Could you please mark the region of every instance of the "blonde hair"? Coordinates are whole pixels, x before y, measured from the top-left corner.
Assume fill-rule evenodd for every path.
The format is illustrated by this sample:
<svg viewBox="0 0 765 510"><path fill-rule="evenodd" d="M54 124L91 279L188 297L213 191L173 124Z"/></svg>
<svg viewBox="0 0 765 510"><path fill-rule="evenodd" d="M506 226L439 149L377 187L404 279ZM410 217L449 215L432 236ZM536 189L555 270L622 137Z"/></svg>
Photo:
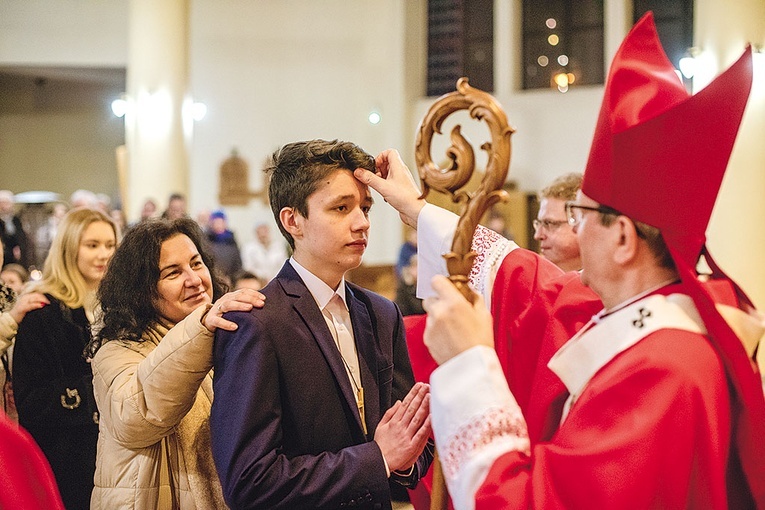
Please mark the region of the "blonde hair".
<svg viewBox="0 0 765 510"><path fill-rule="evenodd" d="M77 259L81 240L84 232L92 223L101 222L107 223L112 229L117 240L117 230L113 221L105 214L98 210L87 208L78 208L67 213L61 221L44 264L42 277L40 281L30 286L29 291L35 291L50 294L70 308L78 308L84 306L90 291L77 265Z"/></svg>
<svg viewBox="0 0 765 510"><path fill-rule="evenodd" d="M539 201L545 198L553 198L568 201L576 200L577 191L581 188L583 177L582 173L569 173L560 176L553 181L546 187L541 190L538 194Z"/></svg>

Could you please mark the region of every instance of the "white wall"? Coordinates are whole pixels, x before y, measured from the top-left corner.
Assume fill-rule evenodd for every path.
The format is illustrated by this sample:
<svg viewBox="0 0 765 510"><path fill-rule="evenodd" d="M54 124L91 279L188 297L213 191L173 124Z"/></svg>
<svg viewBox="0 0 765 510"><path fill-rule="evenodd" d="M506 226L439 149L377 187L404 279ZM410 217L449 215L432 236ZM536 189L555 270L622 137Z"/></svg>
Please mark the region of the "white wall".
<svg viewBox="0 0 765 510"><path fill-rule="evenodd" d="M93 0L0 0L0 65L18 65L124 67L127 55L127 10L128 0L111 0L107 1Z"/></svg>
<svg viewBox="0 0 765 510"><path fill-rule="evenodd" d="M293 141L317 138L351 140L373 154L389 146L401 146L404 112L403 95L404 39L403 0L368 0L349 2L342 0L307 1L303 0L219 1L197 0L192 3L191 82L194 98L208 105L207 118L195 126L191 163L191 202L194 207L211 209L217 206L218 168L234 146L251 167L250 186L252 190L262 189L264 180L260 169L266 157L281 145ZM400 241L397 215L380 201L373 211L370 247L365 258L367 264L393 261ZM239 241L250 239L255 222L273 218L266 204L254 201L247 207L226 207L232 222L239 227ZM371 125L366 118L373 109L379 111L384 119L379 125Z"/></svg>
<svg viewBox="0 0 765 510"><path fill-rule="evenodd" d="M716 261L733 279L737 281L759 309L765 308L765 266L762 255L765 249L765 143L765 54L756 54L754 83L732 155L707 232L709 249ZM722 2L714 0L696 0L695 44L712 55L718 72L733 63L741 54L745 45L750 43L765 49L765 0L740 0L736 2Z"/></svg>

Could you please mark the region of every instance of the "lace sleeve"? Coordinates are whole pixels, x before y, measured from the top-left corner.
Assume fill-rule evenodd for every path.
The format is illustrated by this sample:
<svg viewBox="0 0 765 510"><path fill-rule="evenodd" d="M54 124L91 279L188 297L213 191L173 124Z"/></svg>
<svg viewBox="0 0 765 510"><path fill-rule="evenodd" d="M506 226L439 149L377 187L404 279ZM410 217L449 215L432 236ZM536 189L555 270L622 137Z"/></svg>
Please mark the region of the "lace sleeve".
<svg viewBox="0 0 765 510"><path fill-rule="evenodd" d="M479 225L475 231L471 248L477 255L469 277L469 281L474 290L483 296L488 306L490 306L490 298L494 280L501 262L508 253L518 246L492 230Z"/></svg>

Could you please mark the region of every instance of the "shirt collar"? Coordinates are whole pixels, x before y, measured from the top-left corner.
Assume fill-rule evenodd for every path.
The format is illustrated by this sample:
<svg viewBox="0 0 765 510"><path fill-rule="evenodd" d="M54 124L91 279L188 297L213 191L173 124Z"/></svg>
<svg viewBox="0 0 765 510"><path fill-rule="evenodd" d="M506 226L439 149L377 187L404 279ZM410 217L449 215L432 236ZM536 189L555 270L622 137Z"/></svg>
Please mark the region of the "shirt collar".
<svg viewBox="0 0 765 510"><path fill-rule="evenodd" d="M323 310L335 294L339 295L345 305L346 309L348 309L346 298L344 277L342 277L340 282L336 291L311 272L296 261L294 257L290 257L289 262L301 278L312 295L316 302L320 310Z"/></svg>

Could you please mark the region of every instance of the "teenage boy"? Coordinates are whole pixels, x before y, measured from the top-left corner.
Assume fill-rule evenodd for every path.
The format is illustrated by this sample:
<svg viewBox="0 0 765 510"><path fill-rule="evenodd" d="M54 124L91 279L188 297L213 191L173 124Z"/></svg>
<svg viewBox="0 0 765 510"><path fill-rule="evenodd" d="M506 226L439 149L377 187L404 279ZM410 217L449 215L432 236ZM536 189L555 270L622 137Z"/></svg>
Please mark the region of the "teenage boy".
<svg viewBox="0 0 765 510"><path fill-rule="evenodd" d="M368 188L352 175L360 167L374 172L374 158L350 142L315 140L288 144L272 154L269 194L273 215L294 253L273 281L263 289L269 305L251 313L230 313L225 316L239 325L237 330L216 335L214 392L216 396L212 407L213 453L227 503L232 508L391 508L389 478L411 488L428 469L432 456L428 385L414 382L406 347L401 314L391 301L345 281L345 272L359 266L367 245L372 197Z"/></svg>

